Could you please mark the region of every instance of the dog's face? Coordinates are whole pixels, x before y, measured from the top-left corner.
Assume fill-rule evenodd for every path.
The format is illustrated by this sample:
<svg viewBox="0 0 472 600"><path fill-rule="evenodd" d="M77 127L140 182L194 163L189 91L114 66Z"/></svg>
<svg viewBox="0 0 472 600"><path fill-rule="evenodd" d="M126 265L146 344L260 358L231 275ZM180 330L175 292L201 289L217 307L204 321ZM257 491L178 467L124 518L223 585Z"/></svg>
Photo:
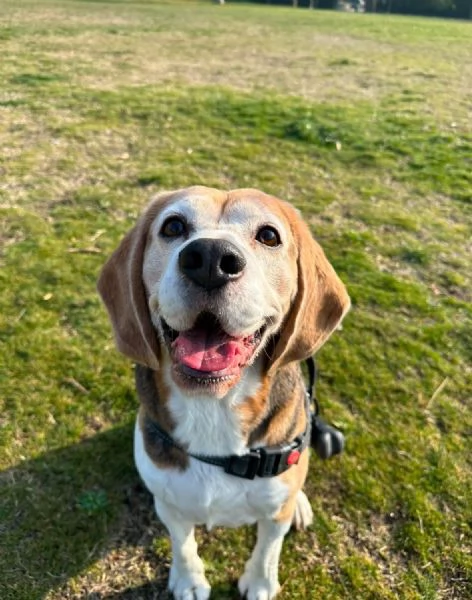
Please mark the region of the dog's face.
<svg viewBox="0 0 472 600"><path fill-rule="evenodd" d="M183 390L203 393L220 397L238 382L243 372L258 359L263 368L306 357L319 347L338 324L348 308L349 300L344 287L295 210L289 205L256 190L239 190L224 192L208 188L196 187L160 196L149 207L104 268L99 283L99 289L110 313L119 348L127 355L154 368L160 363L168 367L175 383Z"/></svg>
<svg viewBox="0 0 472 600"><path fill-rule="evenodd" d="M201 390L219 395L239 380L242 370L252 364L274 334L279 330L297 291L296 246L289 223L277 204L254 192L238 192L231 194L196 190L176 195L159 213L151 224L143 264L143 277L152 321L171 358L173 378L181 387L192 391Z"/></svg>

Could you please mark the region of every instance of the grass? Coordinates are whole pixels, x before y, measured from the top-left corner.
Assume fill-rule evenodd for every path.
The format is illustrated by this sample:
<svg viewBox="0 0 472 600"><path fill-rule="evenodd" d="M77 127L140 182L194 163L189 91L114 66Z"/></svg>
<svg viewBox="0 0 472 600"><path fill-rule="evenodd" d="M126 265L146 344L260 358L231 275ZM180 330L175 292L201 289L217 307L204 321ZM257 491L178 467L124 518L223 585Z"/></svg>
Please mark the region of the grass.
<svg viewBox="0 0 472 600"><path fill-rule="evenodd" d="M468 23L284 9L265 6L159 3L1 0L0 176L0 332L1 542L0 596L3 600L164 598L170 555L169 543L132 465L132 427L136 406L131 367L114 349L109 324L94 288L101 265L154 191L199 183L224 187L256 186L291 201L301 209L350 291L354 306L342 329L319 354L319 394L325 416L343 428L348 439L345 455L324 463L313 457L307 489L315 512L315 524L307 534L288 536L281 560L282 599L465 599L472 596L471 524L471 289L470 262L472 139L470 121L471 41ZM236 598L234 583L255 540L252 528L198 533L215 598Z"/></svg>

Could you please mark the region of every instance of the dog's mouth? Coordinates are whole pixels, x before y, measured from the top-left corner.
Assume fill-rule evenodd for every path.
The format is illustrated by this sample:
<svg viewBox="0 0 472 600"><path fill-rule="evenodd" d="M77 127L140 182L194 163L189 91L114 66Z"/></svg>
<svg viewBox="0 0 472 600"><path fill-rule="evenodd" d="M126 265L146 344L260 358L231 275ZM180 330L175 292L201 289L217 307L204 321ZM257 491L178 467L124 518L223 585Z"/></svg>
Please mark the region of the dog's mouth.
<svg viewBox="0 0 472 600"><path fill-rule="evenodd" d="M197 384L212 384L230 380L239 377L243 368L249 364L254 356L261 342L266 326L247 336L232 336L226 333L216 317L209 313L201 313L191 328L185 331L175 331L165 321L161 319L164 335L169 346L171 357L175 367L181 375L192 379Z"/></svg>

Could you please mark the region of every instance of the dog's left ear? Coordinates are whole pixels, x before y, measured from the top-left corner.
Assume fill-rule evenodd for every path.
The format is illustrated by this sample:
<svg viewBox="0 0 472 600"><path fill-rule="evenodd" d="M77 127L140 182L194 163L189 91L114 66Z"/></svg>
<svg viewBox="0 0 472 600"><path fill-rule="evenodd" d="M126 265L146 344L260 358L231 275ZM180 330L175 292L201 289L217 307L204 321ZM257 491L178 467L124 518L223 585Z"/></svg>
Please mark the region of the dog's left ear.
<svg viewBox="0 0 472 600"><path fill-rule="evenodd" d="M125 237L104 266L99 277L97 288L108 311L113 328L117 347L124 354L130 358L155 370L158 368L159 348L156 332L151 321L145 290L142 273L144 254L149 232L149 228L159 209L158 203L153 203L141 217L135 226Z"/></svg>
<svg viewBox="0 0 472 600"><path fill-rule="evenodd" d="M323 344L339 325L350 307L350 299L346 289L319 245L313 238L307 226L298 216L291 218L292 230L298 249L298 285L296 295L275 347L270 366L279 366L294 361L301 361L313 355Z"/></svg>

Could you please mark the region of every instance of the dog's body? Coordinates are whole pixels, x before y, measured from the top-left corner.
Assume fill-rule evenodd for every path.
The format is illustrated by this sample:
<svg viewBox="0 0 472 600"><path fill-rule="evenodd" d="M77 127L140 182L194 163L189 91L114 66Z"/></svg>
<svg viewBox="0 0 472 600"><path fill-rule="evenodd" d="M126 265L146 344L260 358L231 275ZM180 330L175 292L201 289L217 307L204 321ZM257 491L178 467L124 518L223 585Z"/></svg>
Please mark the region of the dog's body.
<svg viewBox="0 0 472 600"><path fill-rule="evenodd" d="M269 600L278 593L278 560L283 539L291 524L305 528L312 520L311 508L302 490L308 467L306 396L298 362L314 353L335 329L350 306L346 290L293 207L255 190L220 191L199 186L160 196L149 206L134 229L128 234L103 269L99 283L100 292L109 311L119 349L140 364L136 369L136 384L141 403L135 430L135 463L144 482L154 496L157 513L170 532L173 551L169 588L178 600L208 599L210 590L193 536L195 524L236 526L258 522L258 541L239 583L240 592L251 600ZM257 469L248 476L219 466L217 461L252 460L256 454ZM258 457L262 454L271 459L278 450L276 470L268 459L268 471Z"/></svg>

